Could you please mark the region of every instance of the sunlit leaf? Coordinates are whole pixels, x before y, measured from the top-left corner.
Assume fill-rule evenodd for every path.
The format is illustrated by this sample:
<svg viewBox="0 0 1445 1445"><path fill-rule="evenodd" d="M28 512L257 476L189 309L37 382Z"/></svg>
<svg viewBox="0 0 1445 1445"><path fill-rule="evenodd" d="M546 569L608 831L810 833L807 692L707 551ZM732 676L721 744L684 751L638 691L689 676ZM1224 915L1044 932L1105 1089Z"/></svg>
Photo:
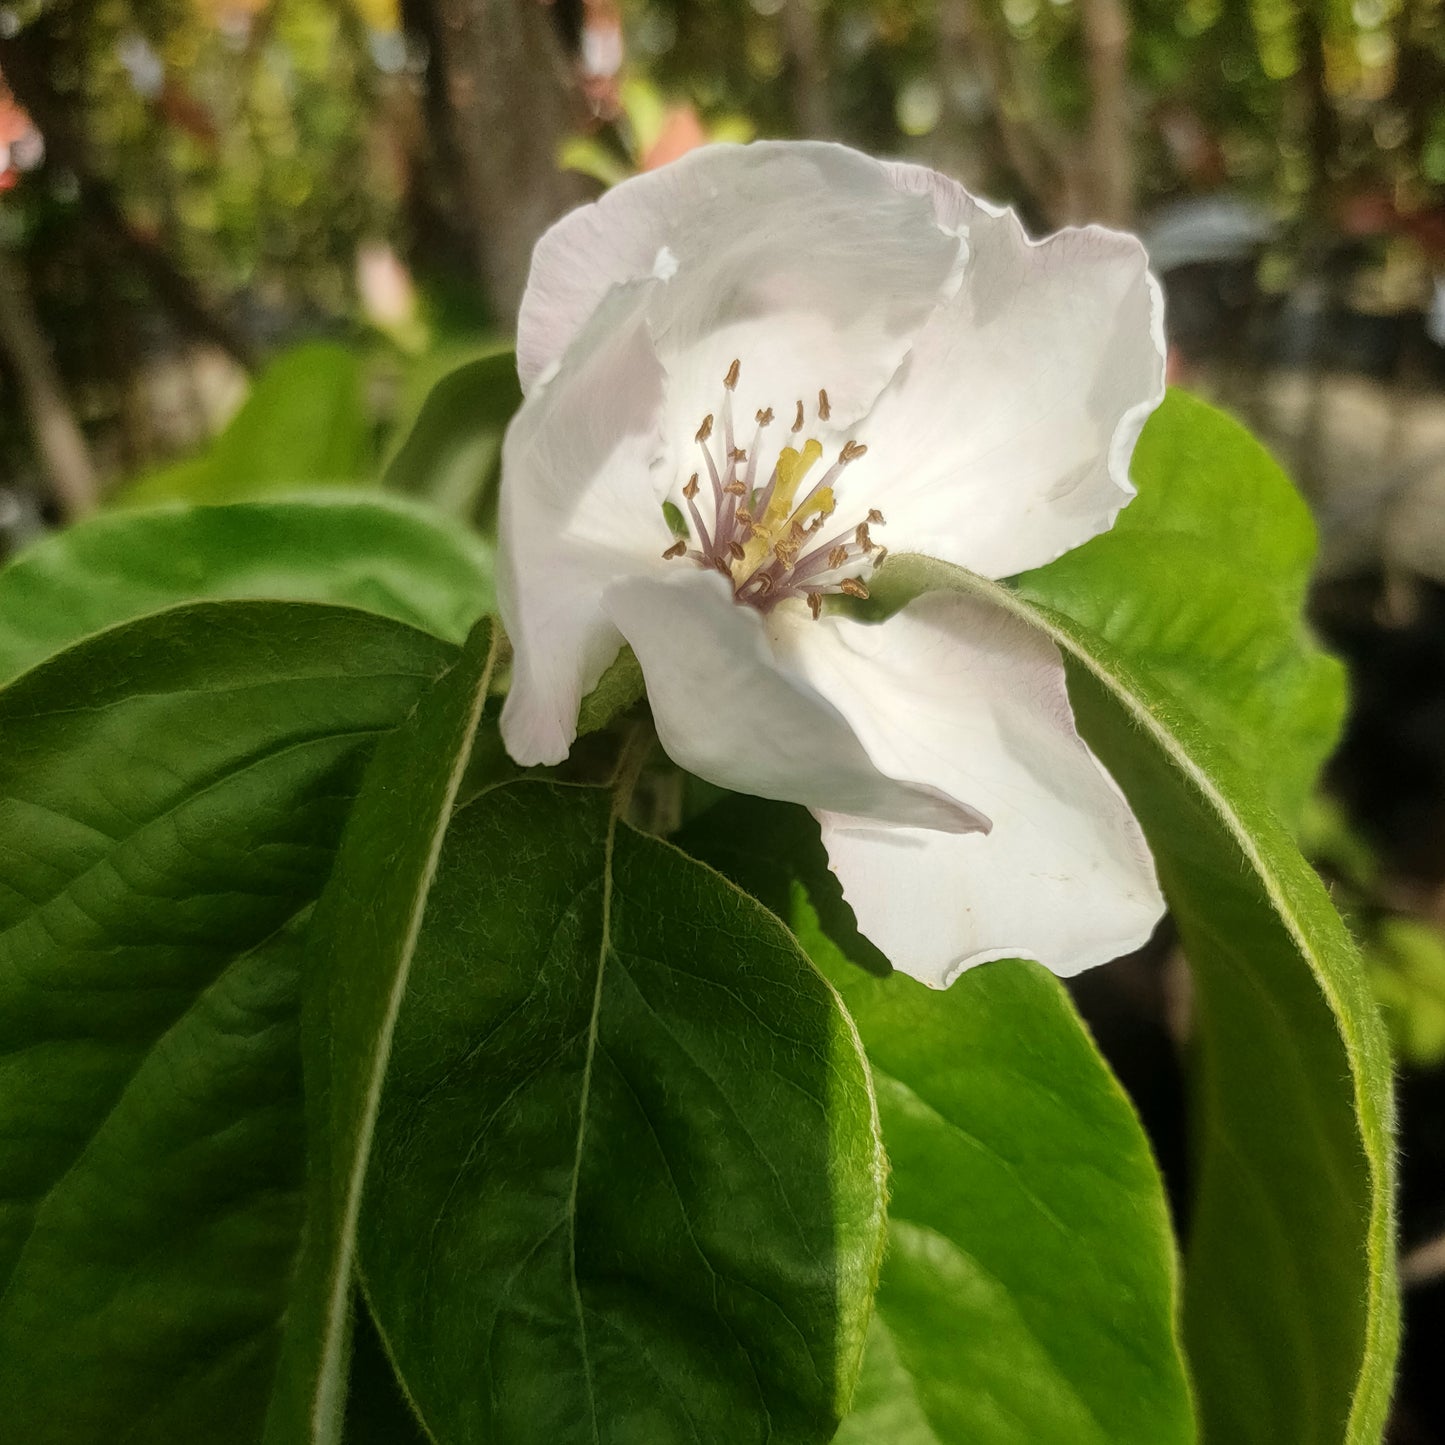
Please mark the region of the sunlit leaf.
<svg viewBox="0 0 1445 1445"><path fill-rule="evenodd" d="M179 505L143 511L101 514L37 544L0 572L0 682L99 630L182 602L226 597L326 602L350 605L404 622L459 643L477 617L493 605L491 550L481 539L440 519L433 511L395 498L326 493L318 495L216 507Z"/></svg>
<svg viewBox="0 0 1445 1445"><path fill-rule="evenodd" d="M1250 772L1286 822L1295 824L1322 765L1337 741L1344 715L1345 683L1341 663L1318 650L1301 617L1316 543L1314 526L1305 504L1264 448L1238 423L1183 392L1173 391L1145 428L1130 468L1139 492L1110 531L1017 581L1023 597L1066 614L1111 644L1173 693Z"/></svg>
<svg viewBox="0 0 1445 1445"><path fill-rule="evenodd" d="M280 354L259 374L238 414L201 454L136 480L124 488L115 500L126 506L174 500L219 503L324 484L354 484L367 481L373 474L372 425L365 402L363 366L357 355L334 343L311 342Z"/></svg>

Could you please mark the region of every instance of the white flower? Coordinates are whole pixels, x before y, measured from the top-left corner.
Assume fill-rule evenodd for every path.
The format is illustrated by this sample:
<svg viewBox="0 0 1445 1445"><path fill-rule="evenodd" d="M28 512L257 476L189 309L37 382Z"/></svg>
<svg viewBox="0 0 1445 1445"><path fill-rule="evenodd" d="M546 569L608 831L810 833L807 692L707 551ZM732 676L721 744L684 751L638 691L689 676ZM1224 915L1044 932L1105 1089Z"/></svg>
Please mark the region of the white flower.
<svg viewBox="0 0 1445 1445"><path fill-rule="evenodd" d="M510 754L523 764L560 762L574 740L579 704L626 640L639 658L662 745L679 764L718 785L810 807L861 928L900 969L939 987L976 962L1022 954L1067 975L1139 946L1163 911L1148 849L1124 799L1075 732L1057 649L1015 618L952 592L925 595L882 623L862 623L823 606L830 593L863 595L886 550L926 553L998 579L1044 563L1109 527L1132 495L1127 464L1144 421L1163 396L1160 300L1136 240L1093 227L1030 243L1015 219L925 168L883 164L834 144L779 143L705 149L622 185L558 223L538 244L520 317L517 362L527 396L506 437L501 500L502 612L517 661L501 724ZM673 535L663 503L686 521L686 536Z"/></svg>

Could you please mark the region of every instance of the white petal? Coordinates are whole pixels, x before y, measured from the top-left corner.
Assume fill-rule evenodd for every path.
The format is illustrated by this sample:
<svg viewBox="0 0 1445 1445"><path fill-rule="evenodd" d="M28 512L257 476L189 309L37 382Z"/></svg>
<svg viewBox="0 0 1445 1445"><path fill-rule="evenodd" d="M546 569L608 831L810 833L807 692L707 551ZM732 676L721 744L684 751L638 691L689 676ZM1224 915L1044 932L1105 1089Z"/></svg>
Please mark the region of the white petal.
<svg viewBox="0 0 1445 1445"><path fill-rule="evenodd" d="M671 758L696 775L729 789L890 822L916 823L935 829L976 828L980 820L927 784L898 783L881 773L828 698L779 668L774 654L775 636L814 625L804 611L800 620L775 614L767 621L754 609L734 604L728 584L718 575L679 561L676 572L665 580L639 578L618 583L607 592L606 607L641 663L660 741Z"/></svg>
<svg viewBox="0 0 1445 1445"><path fill-rule="evenodd" d="M963 968L995 958L1027 955L1064 976L1106 961L1143 944L1164 910L1150 854L1126 801L1076 733L1058 651L1048 639L986 602L949 593L926 594L880 625L826 617L800 643L797 667L843 715L877 766L894 776L924 782L975 807L993 821L990 833L958 836L917 828L887 828L846 816L846 808L816 809L831 862L863 931L900 969L936 987L946 986Z"/></svg>
<svg viewBox="0 0 1445 1445"><path fill-rule="evenodd" d="M668 278L653 298L649 320L667 371L674 440L690 440L704 414L717 411L724 374L736 357L743 373L734 401L741 446L748 446L755 411L772 406L780 418L791 418L797 399L807 402L811 421L819 388L827 390L838 429L864 414L902 360L914 334L932 312L955 267L959 241L939 227L929 198L902 192L881 163L844 147L810 141L703 147L662 169L630 179L557 223L538 243L519 317L518 364L524 388L531 387L563 353L610 287L645 277Z"/></svg>
<svg viewBox="0 0 1445 1445"><path fill-rule="evenodd" d="M920 332L903 367L857 431L871 451L848 475L848 492L884 510L889 524L880 536L893 552L921 551L997 579L1046 562L1108 528L1134 492L1127 469L1139 431L1165 391L1162 300L1137 239L1097 227L1067 230L1036 244L1028 241L1014 215L979 203L954 183L920 167L894 166L891 174L906 193L930 196L940 224L962 236L968 252L961 286Z"/></svg>
<svg viewBox="0 0 1445 1445"><path fill-rule="evenodd" d="M618 577L663 570L662 552L673 540L649 481L649 468L659 455L664 378L645 323L646 291L658 282L613 291L584 329L553 379L524 402L505 435L500 509L499 608L515 654L513 683L500 722L510 756L523 765L561 762L574 739L580 702L618 651L622 640L600 605L605 588Z"/></svg>

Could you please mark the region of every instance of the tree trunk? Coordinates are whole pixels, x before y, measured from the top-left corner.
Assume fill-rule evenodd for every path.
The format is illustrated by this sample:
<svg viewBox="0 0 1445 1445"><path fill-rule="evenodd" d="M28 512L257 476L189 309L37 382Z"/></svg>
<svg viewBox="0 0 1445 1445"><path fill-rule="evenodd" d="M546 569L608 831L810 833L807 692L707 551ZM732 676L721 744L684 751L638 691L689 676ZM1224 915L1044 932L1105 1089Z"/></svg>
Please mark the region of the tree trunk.
<svg viewBox="0 0 1445 1445"><path fill-rule="evenodd" d="M515 317L529 269L532 248L543 230L566 211L589 197L589 187L580 176L559 170L557 159L561 142L585 124L585 111L570 63L549 12L534 0L436 0L438 64L448 103L462 202L471 222L473 254L499 321L509 324Z"/></svg>
<svg viewBox="0 0 1445 1445"><path fill-rule="evenodd" d="M98 496L97 479L87 444L66 398L50 351L37 319L25 273L16 258L0 248L0 342L18 380L37 449L63 517L69 522L94 509Z"/></svg>

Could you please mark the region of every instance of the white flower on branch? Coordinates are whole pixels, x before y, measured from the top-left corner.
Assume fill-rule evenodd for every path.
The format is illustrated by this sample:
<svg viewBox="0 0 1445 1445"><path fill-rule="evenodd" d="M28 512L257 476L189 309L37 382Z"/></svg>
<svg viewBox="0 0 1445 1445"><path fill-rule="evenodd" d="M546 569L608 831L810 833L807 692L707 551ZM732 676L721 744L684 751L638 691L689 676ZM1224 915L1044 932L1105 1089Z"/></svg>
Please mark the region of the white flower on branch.
<svg viewBox="0 0 1445 1445"><path fill-rule="evenodd" d="M888 552L923 552L996 580L1044 563L1108 528L1133 494L1127 468L1138 434L1164 391L1161 303L1136 240L1093 227L1030 243L1015 219L925 168L882 164L838 145L779 143L705 149L624 184L561 221L539 243L521 310L517 360L527 398L506 436L501 503L502 611L517 661L501 724L510 754L524 764L560 762L574 741L579 704L626 641L640 660L661 743L677 763L722 787L809 806L861 928L900 969L939 987L976 962L1022 954L1067 975L1139 946L1163 911L1148 848L1124 799L1076 733L1054 644L991 605L953 593L926 594L881 623L850 618L829 599L862 596Z"/></svg>

